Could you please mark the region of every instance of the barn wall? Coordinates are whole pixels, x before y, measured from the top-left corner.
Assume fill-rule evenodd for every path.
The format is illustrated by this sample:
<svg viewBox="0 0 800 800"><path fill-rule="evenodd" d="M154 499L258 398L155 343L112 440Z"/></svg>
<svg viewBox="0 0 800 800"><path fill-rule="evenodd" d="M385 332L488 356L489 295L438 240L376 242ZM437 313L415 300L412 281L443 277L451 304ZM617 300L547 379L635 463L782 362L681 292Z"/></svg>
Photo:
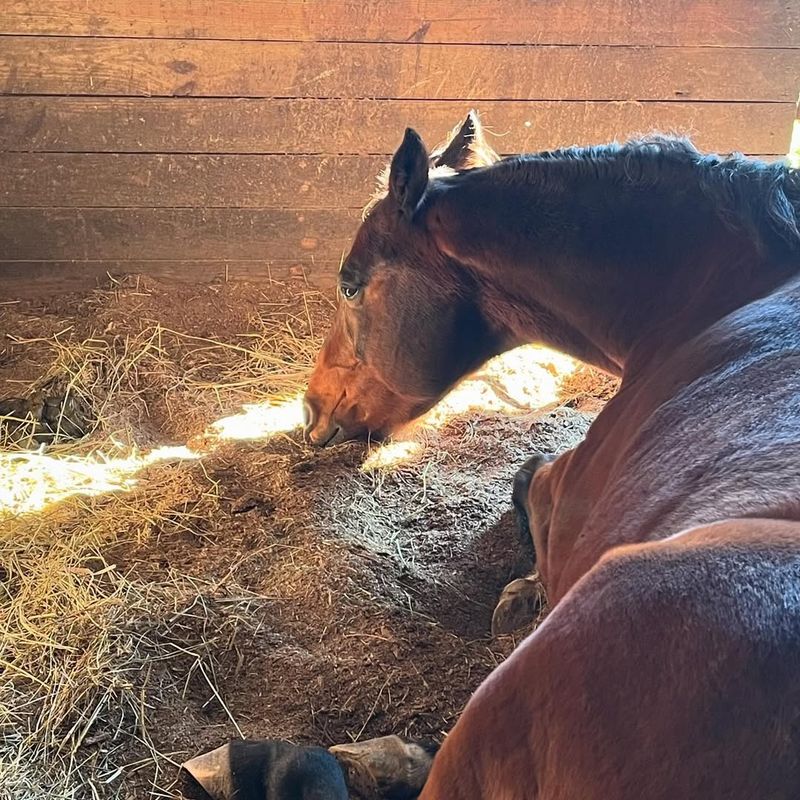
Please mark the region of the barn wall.
<svg viewBox="0 0 800 800"><path fill-rule="evenodd" d="M279 277L303 269L314 282L330 281L379 170L409 124L434 145L473 105L481 112L499 150L506 153L601 141L658 128L691 133L703 148L776 157L786 151L798 84L800 3L781 0L374 0L6 0L0 4L0 281L6 292L91 285L99 274L137 271L189 280L220 277Z"/></svg>

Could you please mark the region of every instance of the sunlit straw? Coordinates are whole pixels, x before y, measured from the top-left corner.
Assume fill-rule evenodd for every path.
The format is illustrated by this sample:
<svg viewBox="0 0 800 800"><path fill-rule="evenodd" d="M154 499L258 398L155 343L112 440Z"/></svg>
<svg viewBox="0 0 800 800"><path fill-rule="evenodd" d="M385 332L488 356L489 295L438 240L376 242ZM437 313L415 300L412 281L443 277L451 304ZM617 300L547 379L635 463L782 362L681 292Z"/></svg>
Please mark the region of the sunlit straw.
<svg viewBox="0 0 800 800"><path fill-rule="evenodd" d="M156 462L199 458L199 454L183 446L165 446L141 455L107 459L97 454L87 457L64 456L54 457L40 453L12 452L0 453L0 516L6 513L22 514L40 510L48 505L75 495L93 496L133 489L136 483L134 476L144 468Z"/></svg>
<svg viewBox="0 0 800 800"><path fill-rule="evenodd" d="M417 441L393 441L373 449L364 461L360 469L364 472L371 472L377 470L390 469L413 460L423 452L423 445Z"/></svg>
<svg viewBox="0 0 800 800"><path fill-rule="evenodd" d="M157 462L199 459L226 440L261 440L296 429L303 424L302 393L285 402L246 405L241 412L215 421L198 440L196 445L161 447L142 454L136 452L125 457L83 456L56 456L26 452L0 452L0 516L34 512L74 495L95 496L107 493L130 491L136 484L136 474L146 467ZM560 381L576 367L572 359L541 347L525 346L492 360L475 375L464 381L420 421L421 427L439 428L455 417L473 411L518 413L542 407L557 400ZM409 439L394 441L372 449L362 465L362 471L387 470L420 458L425 446L413 436Z"/></svg>
<svg viewBox="0 0 800 800"><path fill-rule="evenodd" d="M242 412L216 421L209 427L209 435L225 440L254 440L268 438L278 433L291 431L301 426L303 422L302 393L298 393L294 398L282 404L259 404L245 405Z"/></svg>
<svg viewBox="0 0 800 800"><path fill-rule="evenodd" d="M417 423L416 427L440 429L452 419L472 412L521 413L529 412L556 402L559 396L559 387L563 378L575 370L577 363L569 357L540 346L526 345L515 349L491 360L477 373L462 382L443 399ZM362 471L389 470L419 458L424 446L414 439L390 442L373 450L362 466ZM412 430L404 435L415 435Z"/></svg>
<svg viewBox="0 0 800 800"><path fill-rule="evenodd" d="M0 516L40 511L48 505L75 495L91 496L132 490L136 484L136 475L144 468L158 462L199 459L225 440L250 440L266 438L302 425L302 396L298 395L286 403L245 406L241 413L218 420L209 427L198 448L186 446L164 446L142 454L137 453L124 457L106 457L99 453L88 456L50 456L42 453L18 452L0 452Z"/></svg>
<svg viewBox="0 0 800 800"><path fill-rule="evenodd" d="M435 427L439 427L455 416L460 416L470 411L521 412L543 407L557 400L561 380L575 369L577 363L569 357L539 346L528 345L517 348L491 360L476 374L461 383L423 418L423 423Z"/></svg>

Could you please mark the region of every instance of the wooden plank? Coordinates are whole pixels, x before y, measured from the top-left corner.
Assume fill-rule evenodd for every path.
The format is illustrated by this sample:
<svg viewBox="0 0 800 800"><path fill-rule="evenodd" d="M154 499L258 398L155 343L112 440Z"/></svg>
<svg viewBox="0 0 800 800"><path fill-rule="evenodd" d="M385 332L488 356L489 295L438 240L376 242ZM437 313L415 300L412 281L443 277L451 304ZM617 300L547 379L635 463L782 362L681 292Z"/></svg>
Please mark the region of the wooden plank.
<svg viewBox="0 0 800 800"><path fill-rule="evenodd" d="M206 208L292 208L297 209L362 208L370 197L377 176L387 164L388 156L243 156L106 154L0 153L0 207ZM757 156L771 161L784 155L767 154Z"/></svg>
<svg viewBox="0 0 800 800"><path fill-rule="evenodd" d="M337 261L348 248L360 218L358 210L305 211L233 209L53 209L6 208L0 214L0 253L5 260L23 261L54 260L142 260L203 259L220 260L297 259L306 256Z"/></svg>
<svg viewBox="0 0 800 800"><path fill-rule="evenodd" d="M196 0L91 0L5 0L0 16L0 33L147 37L288 40L472 42L513 43L800 46L800 8L797 3L777 0L661 0L657 3L626 0L553 0L533 3L529 0L390 0L354 3L350 0Z"/></svg>
<svg viewBox="0 0 800 800"><path fill-rule="evenodd" d="M471 104L465 101L369 101L279 100L26 98L0 97L0 151L214 153L389 154L397 147L407 124L418 129L430 146L440 141L464 116ZM499 136L492 143L504 153L527 152L573 144L599 143L656 129L693 134L698 145L709 150L778 153L786 150L794 114L794 103L778 104L742 103L635 103L533 102L476 102L486 125Z"/></svg>
<svg viewBox="0 0 800 800"><path fill-rule="evenodd" d="M253 283L267 283L302 277L313 287L330 290L335 284L339 261L287 260L216 261L212 260L139 261L0 261L0 280L3 284L3 300L103 287L108 288L111 282L109 276L119 277L132 274L144 274L152 277L176 282L205 283L221 281L245 281Z"/></svg>
<svg viewBox="0 0 800 800"><path fill-rule="evenodd" d="M797 97L797 57L794 50L746 48L525 47L314 43L288 43L107 39L20 36L4 38L0 58L0 82L6 94L35 94L109 96L142 96L362 98L576 100L707 100L792 101Z"/></svg>
<svg viewBox="0 0 800 800"><path fill-rule="evenodd" d="M386 164L387 156L336 156L184 155L0 153L0 207L149 207L332 208L363 208L374 186L376 177Z"/></svg>

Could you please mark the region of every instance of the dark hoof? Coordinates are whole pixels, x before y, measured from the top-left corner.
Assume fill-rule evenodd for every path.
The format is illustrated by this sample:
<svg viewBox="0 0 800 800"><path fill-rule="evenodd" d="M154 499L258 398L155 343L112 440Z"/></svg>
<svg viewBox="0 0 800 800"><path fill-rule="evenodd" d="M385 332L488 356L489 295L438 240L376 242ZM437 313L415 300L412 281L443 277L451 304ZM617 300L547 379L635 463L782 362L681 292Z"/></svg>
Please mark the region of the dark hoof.
<svg viewBox="0 0 800 800"><path fill-rule="evenodd" d="M267 797L276 798L322 796L314 792L315 787L326 786L324 797L328 800L347 800L348 792L341 765L331 753L319 747L305 747L278 740L237 740L183 763L182 770L213 800L256 800ZM272 787L293 785L293 790L284 789L278 792ZM198 796L192 791L190 796Z"/></svg>
<svg viewBox="0 0 800 800"><path fill-rule="evenodd" d="M491 628L493 636L512 633L536 620L546 603L546 594L537 572L527 577L514 580L505 587L495 608L492 619Z"/></svg>

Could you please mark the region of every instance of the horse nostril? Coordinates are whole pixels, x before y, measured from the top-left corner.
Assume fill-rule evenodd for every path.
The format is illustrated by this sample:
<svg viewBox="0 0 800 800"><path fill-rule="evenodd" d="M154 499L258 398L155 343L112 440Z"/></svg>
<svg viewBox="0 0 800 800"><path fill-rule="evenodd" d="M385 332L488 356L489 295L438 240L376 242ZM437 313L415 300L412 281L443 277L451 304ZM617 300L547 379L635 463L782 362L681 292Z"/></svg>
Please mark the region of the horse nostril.
<svg viewBox="0 0 800 800"><path fill-rule="evenodd" d="M306 432L312 430L316 421L316 414L313 405L306 399L303 404L303 419Z"/></svg>

